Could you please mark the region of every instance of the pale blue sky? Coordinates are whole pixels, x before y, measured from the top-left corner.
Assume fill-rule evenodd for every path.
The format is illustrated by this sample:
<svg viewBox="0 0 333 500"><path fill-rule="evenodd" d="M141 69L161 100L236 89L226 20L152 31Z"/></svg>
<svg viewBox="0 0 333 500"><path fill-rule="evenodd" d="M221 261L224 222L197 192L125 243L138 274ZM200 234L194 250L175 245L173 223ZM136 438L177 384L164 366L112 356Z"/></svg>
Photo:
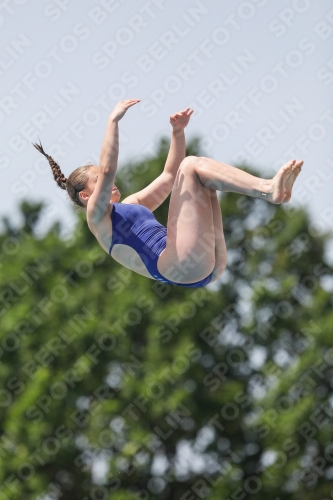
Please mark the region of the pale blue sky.
<svg viewBox="0 0 333 500"><path fill-rule="evenodd" d="M233 164L241 157L251 166L260 168L263 176L268 177L286 160L293 157L305 159L305 165L294 192L293 205L306 204L317 227L333 229L333 140L333 49L333 10L331 0L269 0L231 1L195 0L91 1L58 0L38 2L9 0L2 4L0 12L1 39L0 60L1 91L0 100L0 172L3 186L1 216L8 216L15 222L19 222L17 206L21 199L45 200L49 207L41 223L41 231L53 221L61 218L65 232L71 232L75 218L65 193L59 190L53 180L48 165L29 143L39 137L46 151L54 155L66 175L90 158L97 162L108 116L118 99L137 97L143 102L130 110L120 123L121 134L120 165L153 149L159 136L170 136L169 115L190 105L196 111L186 131L188 138L198 134L203 138L207 156Z"/></svg>

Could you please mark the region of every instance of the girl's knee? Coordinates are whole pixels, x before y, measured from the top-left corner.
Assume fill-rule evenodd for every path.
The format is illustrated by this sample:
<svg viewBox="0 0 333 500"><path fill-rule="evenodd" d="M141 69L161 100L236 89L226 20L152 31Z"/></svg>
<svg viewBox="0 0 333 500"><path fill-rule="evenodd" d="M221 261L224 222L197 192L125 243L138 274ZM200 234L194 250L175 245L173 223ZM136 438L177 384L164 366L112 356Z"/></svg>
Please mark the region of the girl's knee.
<svg viewBox="0 0 333 500"><path fill-rule="evenodd" d="M201 159L200 157L192 156L187 156L181 163L179 168L184 174L188 173L192 173L196 171L199 165Z"/></svg>
<svg viewBox="0 0 333 500"><path fill-rule="evenodd" d="M205 157L188 156L181 162L180 167L181 172L185 175L191 175L192 177L196 177L199 182L204 188L208 188L209 190L216 191L216 184L215 179L211 179L210 159Z"/></svg>

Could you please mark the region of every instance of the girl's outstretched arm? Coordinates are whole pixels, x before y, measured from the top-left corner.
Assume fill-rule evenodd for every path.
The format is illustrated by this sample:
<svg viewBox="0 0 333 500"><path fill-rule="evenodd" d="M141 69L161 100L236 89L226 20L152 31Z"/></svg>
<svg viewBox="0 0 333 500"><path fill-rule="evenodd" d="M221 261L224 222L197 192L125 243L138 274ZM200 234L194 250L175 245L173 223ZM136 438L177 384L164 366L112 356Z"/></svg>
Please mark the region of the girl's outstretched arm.
<svg viewBox="0 0 333 500"><path fill-rule="evenodd" d="M98 223L105 213L109 205L117 169L118 164L119 142L119 137L118 122L125 114L128 108L139 102L139 99L132 99L118 102L108 119L106 131L102 145L100 156L99 172L95 188L88 201L87 206L87 214L93 223Z"/></svg>
<svg viewBox="0 0 333 500"><path fill-rule="evenodd" d="M173 128L170 146L166 162L162 173L150 184L145 188L138 192L131 195L124 200L123 203L138 203L153 211L161 205L172 191L173 186L177 172L182 161L185 157L185 138L184 129L188 124L193 111L188 108L187 109L176 113L170 116L170 122Z"/></svg>
<svg viewBox="0 0 333 500"><path fill-rule="evenodd" d="M164 173L170 176L173 185L179 166L182 161L185 157L186 153L186 149L185 138L184 130L188 123L193 112L189 107L186 110L176 113L170 117L170 122L172 126L172 133L170 147L168 155L164 169Z"/></svg>

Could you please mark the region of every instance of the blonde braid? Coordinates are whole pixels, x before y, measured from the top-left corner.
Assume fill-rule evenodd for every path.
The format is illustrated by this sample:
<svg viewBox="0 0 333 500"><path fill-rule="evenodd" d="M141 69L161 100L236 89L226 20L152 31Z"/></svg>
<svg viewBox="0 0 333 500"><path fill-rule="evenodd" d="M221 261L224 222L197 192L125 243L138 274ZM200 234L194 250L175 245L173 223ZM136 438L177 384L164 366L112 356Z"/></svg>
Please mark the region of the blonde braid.
<svg viewBox="0 0 333 500"><path fill-rule="evenodd" d="M33 143L34 147L47 158L48 161L52 170L54 178L60 188L66 190L67 186L67 180L63 173L61 171L60 167L51 156L46 153L45 152L40 142L40 144Z"/></svg>

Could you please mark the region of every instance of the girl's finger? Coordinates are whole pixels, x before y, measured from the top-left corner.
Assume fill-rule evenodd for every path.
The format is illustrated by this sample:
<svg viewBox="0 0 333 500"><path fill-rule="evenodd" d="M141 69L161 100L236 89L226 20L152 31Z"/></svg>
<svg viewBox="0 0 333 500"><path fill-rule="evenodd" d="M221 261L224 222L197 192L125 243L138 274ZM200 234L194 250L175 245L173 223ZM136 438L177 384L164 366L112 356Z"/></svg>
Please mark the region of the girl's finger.
<svg viewBox="0 0 333 500"><path fill-rule="evenodd" d="M131 99L133 100L129 100L125 103L128 104L134 104L140 101L140 99L134 99L136 100Z"/></svg>
<svg viewBox="0 0 333 500"><path fill-rule="evenodd" d="M134 105L138 102L140 101L133 101L135 102L130 102L125 105L128 107L130 107Z"/></svg>

